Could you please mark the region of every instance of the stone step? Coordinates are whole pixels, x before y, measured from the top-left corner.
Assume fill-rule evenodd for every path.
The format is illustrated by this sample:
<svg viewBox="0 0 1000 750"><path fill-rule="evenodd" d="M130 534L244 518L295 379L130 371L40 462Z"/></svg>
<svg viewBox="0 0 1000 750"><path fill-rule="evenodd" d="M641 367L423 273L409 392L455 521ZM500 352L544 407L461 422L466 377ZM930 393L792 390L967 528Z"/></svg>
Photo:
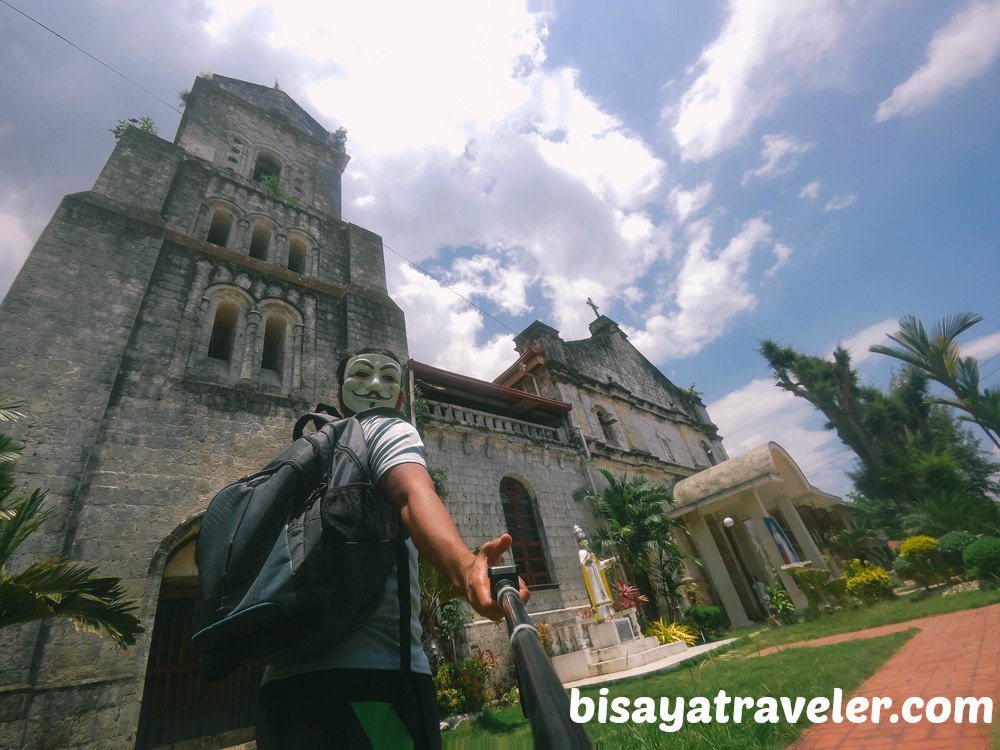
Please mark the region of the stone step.
<svg viewBox="0 0 1000 750"><path fill-rule="evenodd" d="M686 650L687 646L681 640L632 653L601 661L593 662L589 665L589 676L599 676L611 674L651 663Z"/></svg>
<svg viewBox="0 0 1000 750"><path fill-rule="evenodd" d="M592 663L608 661L655 648L660 644L656 637L646 637L599 649L591 649L591 654L590 659Z"/></svg>

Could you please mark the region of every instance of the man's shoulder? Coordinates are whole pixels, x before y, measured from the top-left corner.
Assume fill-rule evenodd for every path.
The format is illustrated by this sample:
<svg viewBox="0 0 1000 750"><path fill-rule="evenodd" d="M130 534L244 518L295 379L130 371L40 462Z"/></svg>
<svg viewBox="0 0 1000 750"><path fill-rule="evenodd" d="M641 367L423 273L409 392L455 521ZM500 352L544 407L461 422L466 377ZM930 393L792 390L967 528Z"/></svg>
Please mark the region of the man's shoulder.
<svg viewBox="0 0 1000 750"><path fill-rule="evenodd" d="M408 421L404 415L393 409L382 408L364 411L355 416L361 425L363 433L368 443L404 439L413 442L421 442L414 426Z"/></svg>

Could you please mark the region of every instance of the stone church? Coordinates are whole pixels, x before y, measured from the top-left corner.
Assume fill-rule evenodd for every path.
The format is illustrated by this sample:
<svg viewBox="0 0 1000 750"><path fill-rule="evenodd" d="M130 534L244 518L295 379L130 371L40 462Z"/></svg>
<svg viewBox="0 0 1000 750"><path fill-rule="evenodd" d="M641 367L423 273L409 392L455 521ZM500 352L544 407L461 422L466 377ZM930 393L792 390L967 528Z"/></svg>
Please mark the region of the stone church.
<svg viewBox="0 0 1000 750"><path fill-rule="evenodd" d="M335 364L344 353L371 344L408 356L404 315L387 293L381 238L341 218L341 176L349 161L342 142L280 90L216 75L196 79L173 143L131 127L123 134L91 190L65 196L0 307L0 394L24 402L25 420L4 428L27 445L17 471L23 488L48 487L52 516L11 565L55 555L82 560L122 579L139 606L146 632L128 652L57 622L6 628L0 650L0 747L226 747L252 738L253 706L259 672L247 667L221 683L201 683L189 646L191 609L196 578L193 553L202 512L221 486L257 469L287 443L296 416L336 397ZM778 445L735 466L698 397L673 385L631 345L614 320L597 314L584 341L564 341L555 329L536 321L515 338L517 360L491 383L410 361L409 378L420 394L418 415L430 465L445 471L448 505L470 547L508 530L515 538L514 557L533 590L530 612L545 621L587 608L573 525L595 529L591 510L573 497L601 485L596 467L645 476L676 487L677 515L692 529L690 551L706 564L689 566L689 576L740 625L760 618L750 579L774 580L775 550L753 548L776 513L802 559L822 559L821 531L843 524L839 500L813 489ZM469 626L469 640L488 644L498 629L482 621Z"/></svg>

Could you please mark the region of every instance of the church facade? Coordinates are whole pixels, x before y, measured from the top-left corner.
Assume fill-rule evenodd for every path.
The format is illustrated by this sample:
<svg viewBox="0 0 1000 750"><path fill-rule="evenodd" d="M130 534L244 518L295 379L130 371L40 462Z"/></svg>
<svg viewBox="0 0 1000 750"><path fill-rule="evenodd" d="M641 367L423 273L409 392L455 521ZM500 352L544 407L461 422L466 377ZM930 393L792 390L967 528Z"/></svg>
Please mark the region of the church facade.
<svg viewBox="0 0 1000 750"><path fill-rule="evenodd" d="M341 217L341 175L349 160L340 141L280 90L217 76L196 79L173 143L132 128L122 135L91 191L65 196L0 307L0 390L24 403L25 419L7 431L27 445L17 471L23 488L48 487L52 519L25 545L22 561L60 555L88 562L121 579L138 603L146 633L125 653L59 622L7 629L0 653L0 745L14 747L224 747L252 738L252 708L259 674L247 668L215 687L200 683L188 641L196 572L193 555L201 514L221 485L254 471L288 442L295 417L336 394L335 365L343 353L373 344L408 356L403 314L387 293L381 238ZM596 522L578 490L600 489L598 466L675 486L727 461L721 439L696 394L675 387L632 346L614 321L598 314L587 339L566 342L546 324L536 321L515 339L517 360L491 384L410 361L411 384L420 390L412 416L421 428L430 465L446 474L447 504L470 547L509 530L515 538L514 556L532 587L531 613L543 621L571 617L588 606L573 525L592 531ZM736 611L743 587L722 580L737 574L699 546L728 542L704 533L690 544L692 555L722 563L688 573L739 622L755 617ZM478 622L470 626L469 639L488 647L497 639L495 625ZM786 521L790 535L820 537L816 529ZM703 509L698 491L696 486L688 505ZM804 555L819 551L798 540Z"/></svg>

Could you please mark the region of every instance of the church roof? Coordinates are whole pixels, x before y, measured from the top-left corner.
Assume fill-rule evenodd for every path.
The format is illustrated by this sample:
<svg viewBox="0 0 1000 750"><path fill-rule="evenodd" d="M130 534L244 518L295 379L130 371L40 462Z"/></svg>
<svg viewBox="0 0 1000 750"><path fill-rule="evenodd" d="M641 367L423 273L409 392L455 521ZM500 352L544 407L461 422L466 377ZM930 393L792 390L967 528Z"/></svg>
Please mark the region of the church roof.
<svg viewBox="0 0 1000 750"><path fill-rule="evenodd" d="M573 408L571 404L546 398L515 389L462 375L428 365L411 359L409 365L415 377L439 390L490 401L519 413L538 411L559 415L568 412Z"/></svg>
<svg viewBox="0 0 1000 750"><path fill-rule="evenodd" d="M285 92L279 89L216 74L212 74L210 81L218 88L258 108L283 119L297 129L322 142L328 141L331 133L324 127Z"/></svg>

